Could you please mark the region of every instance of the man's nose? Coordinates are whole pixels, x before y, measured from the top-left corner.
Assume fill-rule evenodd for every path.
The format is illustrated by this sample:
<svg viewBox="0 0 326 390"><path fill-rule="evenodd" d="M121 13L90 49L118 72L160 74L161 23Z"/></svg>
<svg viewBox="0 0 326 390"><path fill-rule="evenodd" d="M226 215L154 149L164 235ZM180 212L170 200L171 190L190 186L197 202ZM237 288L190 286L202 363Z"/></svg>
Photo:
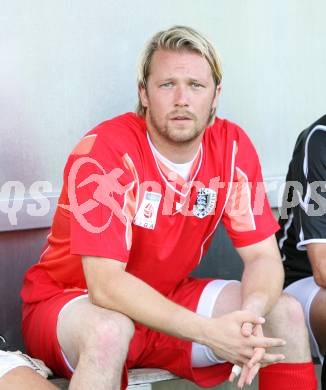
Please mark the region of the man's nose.
<svg viewBox="0 0 326 390"><path fill-rule="evenodd" d="M174 102L175 106L183 107L185 106L189 106L189 97L188 93L187 88L186 86L177 86L175 90L175 95Z"/></svg>

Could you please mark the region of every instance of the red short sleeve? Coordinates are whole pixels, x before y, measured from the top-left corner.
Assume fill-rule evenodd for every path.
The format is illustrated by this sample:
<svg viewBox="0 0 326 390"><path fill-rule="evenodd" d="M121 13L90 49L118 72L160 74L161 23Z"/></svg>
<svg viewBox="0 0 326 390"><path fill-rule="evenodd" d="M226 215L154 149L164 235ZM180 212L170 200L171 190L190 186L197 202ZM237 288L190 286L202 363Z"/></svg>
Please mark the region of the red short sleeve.
<svg viewBox="0 0 326 390"><path fill-rule="evenodd" d="M132 239L131 222L134 216L137 185L136 180L136 169L127 151L122 151L112 142L102 139L95 133L93 142L85 141L86 136L75 149L68 161L65 171L65 185L67 186L70 212L71 254L105 257L119 260L124 262L128 260ZM83 142L90 143L86 148Z"/></svg>

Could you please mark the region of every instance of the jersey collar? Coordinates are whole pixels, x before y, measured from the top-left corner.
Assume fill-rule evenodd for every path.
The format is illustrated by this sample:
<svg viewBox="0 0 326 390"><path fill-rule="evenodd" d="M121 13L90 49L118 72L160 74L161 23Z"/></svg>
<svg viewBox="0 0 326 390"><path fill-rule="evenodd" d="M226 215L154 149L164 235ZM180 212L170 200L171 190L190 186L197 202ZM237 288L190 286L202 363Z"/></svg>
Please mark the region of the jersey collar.
<svg viewBox="0 0 326 390"><path fill-rule="evenodd" d="M203 146L201 142L195 158L192 165L190 173L189 180L185 181L177 172L173 171L162 162L156 155L153 151L151 147L152 143L147 132L147 139L154 159L159 173L164 181L168 187L178 194L183 197L187 197L192 186L193 182L197 176L201 166L203 157Z"/></svg>

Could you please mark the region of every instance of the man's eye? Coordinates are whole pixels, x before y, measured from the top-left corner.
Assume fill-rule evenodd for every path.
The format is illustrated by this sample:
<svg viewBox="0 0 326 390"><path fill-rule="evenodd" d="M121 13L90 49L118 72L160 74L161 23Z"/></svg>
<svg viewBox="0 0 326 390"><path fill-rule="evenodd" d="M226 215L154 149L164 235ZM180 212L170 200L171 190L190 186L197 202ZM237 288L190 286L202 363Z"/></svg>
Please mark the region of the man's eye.
<svg viewBox="0 0 326 390"><path fill-rule="evenodd" d="M204 86L198 83L194 82L190 85L194 88L197 89L198 89Z"/></svg>
<svg viewBox="0 0 326 390"><path fill-rule="evenodd" d="M161 87L166 88L170 88L174 85L173 84L172 82L166 82L168 83L164 83L159 86Z"/></svg>

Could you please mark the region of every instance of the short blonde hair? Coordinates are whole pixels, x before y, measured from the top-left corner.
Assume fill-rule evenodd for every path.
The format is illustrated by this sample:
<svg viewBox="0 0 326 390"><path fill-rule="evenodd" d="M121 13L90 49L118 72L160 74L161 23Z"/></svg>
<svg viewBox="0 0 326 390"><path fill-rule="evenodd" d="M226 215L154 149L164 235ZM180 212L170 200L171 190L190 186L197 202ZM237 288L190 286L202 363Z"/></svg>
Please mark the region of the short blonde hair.
<svg viewBox="0 0 326 390"><path fill-rule="evenodd" d="M141 56L139 64L137 81L139 92L140 88L146 88L150 71L150 67L153 55L159 49L176 51L180 51L184 50L198 53L206 58L210 66L215 86L218 86L221 82L222 78L222 74L220 58L211 42L197 31L187 26L174 26L166 30L156 33L147 44ZM144 116L146 112L146 108L143 106L138 92L138 105L137 103L136 113L141 116ZM215 115L215 109L211 116L209 122L211 123L213 118Z"/></svg>

